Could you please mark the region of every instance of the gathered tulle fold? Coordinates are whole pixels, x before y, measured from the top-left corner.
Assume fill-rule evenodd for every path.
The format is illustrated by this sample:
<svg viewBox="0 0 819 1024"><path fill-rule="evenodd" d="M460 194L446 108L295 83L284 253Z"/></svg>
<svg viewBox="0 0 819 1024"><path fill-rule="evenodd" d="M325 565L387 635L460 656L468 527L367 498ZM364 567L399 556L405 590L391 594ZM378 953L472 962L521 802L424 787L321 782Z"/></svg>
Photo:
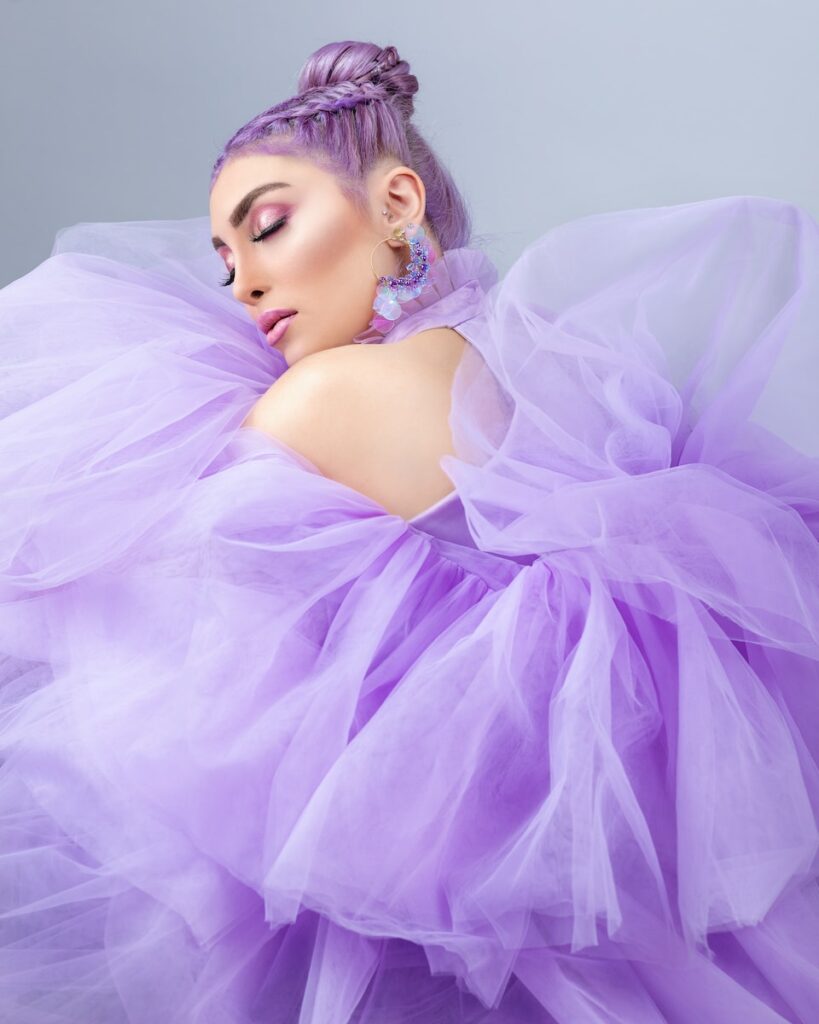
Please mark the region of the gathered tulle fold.
<svg viewBox="0 0 819 1024"><path fill-rule="evenodd" d="M51 259L0 293L0 357L6 379L0 427L0 1015L17 1023L376 1024L526 1024L748 1020L808 1023L819 996L819 898L816 893L819 718L819 449L816 412L819 228L800 208L764 198L733 198L583 218L543 235L496 284L484 258L470 249L448 252L440 296L399 323L404 333L442 321L469 341L455 379L450 420L456 453L441 458L469 523L470 545L442 541L325 475L296 451L242 423L252 402L287 367L215 285L221 263L207 248L207 220L78 226L59 235Z"/></svg>

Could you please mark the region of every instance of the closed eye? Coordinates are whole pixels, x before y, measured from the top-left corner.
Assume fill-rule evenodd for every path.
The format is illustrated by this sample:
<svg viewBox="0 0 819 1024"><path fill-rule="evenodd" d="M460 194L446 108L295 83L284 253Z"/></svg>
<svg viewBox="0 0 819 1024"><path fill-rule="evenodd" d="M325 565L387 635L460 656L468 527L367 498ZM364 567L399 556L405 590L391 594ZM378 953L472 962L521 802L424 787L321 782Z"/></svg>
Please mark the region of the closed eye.
<svg viewBox="0 0 819 1024"><path fill-rule="evenodd" d="M256 236L251 236L251 242L259 242L268 236L278 231L286 222L288 218L285 215L269 227ZM232 269L227 277L219 283L223 286L229 286L233 284L235 279L235 273Z"/></svg>

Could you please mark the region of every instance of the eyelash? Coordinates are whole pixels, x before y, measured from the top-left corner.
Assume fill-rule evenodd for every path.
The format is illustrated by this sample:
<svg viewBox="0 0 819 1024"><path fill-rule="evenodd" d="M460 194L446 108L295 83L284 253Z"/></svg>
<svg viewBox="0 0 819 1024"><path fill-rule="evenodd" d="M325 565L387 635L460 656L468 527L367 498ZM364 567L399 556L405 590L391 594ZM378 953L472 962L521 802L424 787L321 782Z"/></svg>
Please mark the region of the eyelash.
<svg viewBox="0 0 819 1024"><path fill-rule="evenodd" d="M281 218L269 227L256 236L251 236L251 242L259 242L268 236L278 231L286 222L288 218L286 216ZM235 275L234 270L227 277L219 283L223 286L228 286L234 283Z"/></svg>

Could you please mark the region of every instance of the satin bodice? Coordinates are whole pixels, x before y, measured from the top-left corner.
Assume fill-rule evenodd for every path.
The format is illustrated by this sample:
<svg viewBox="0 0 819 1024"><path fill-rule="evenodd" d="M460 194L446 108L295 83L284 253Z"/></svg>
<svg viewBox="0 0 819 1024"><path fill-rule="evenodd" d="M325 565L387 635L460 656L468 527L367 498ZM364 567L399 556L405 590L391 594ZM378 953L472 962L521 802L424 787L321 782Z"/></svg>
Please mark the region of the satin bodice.
<svg viewBox="0 0 819 1024"><path fill-rule="evenodd" d="M462 503L459 498L457 492L453 490L436 503L408 521L415 528L455 543L475 546L467 524Z"/></svg>
<svg viewBox="0 0 819 1024"><path fill-rule="evenodd" d="M499 589L508 584L522 567L532 564L536 556L518 556L502 555L483 550L476 543L469 529L463 504L457 491L453 490L443 498L407 522L410 527L421 532L431 540L437 551L484 580L493 589Z"/></svg>

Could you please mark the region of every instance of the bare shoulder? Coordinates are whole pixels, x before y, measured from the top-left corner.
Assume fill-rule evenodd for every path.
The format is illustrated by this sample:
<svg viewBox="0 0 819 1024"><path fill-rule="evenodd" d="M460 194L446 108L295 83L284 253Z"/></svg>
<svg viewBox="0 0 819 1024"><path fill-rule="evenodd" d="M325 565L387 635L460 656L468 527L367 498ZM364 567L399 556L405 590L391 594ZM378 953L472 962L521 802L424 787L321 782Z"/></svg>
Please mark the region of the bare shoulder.
<svg viewBox="0 0 819 1024"><path fill-rule="evenodd" d="M396 343L382 347L387 351L399 351L424 359L432 358L439 361L454 357L458 361L467 343L464 337L456 329L449 327L438 327L425 330L407 337Z"/></svg>
<svg viewBox="0 0 819 1024"><path fill-rule="evenodd" d="M323 473L374 499L390 512L410 519L452 491L452 482L438 464L442 455L452 453L452 440L448 421L454 376L467 342L452 328L434 328L387 345L349 345L314 353L291 366L254 405L243 425L260 429L304 455Z"/></svg>

